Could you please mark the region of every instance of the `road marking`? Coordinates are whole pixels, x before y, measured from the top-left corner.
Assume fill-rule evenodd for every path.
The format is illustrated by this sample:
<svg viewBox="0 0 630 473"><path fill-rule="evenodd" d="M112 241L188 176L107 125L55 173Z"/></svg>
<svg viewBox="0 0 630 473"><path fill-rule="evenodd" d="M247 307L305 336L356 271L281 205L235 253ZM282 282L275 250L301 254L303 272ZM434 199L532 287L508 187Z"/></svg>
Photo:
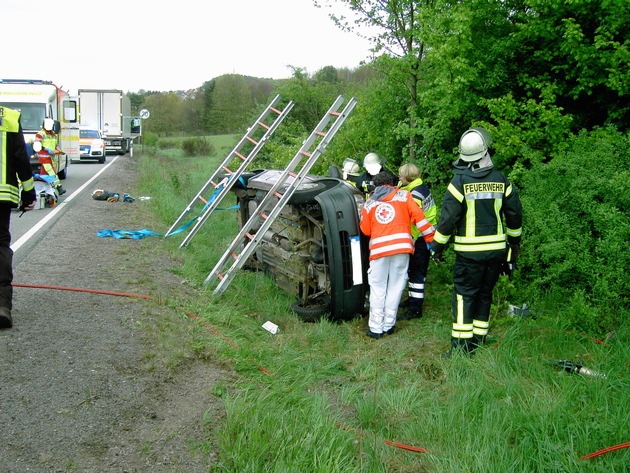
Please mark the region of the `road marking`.
<svg viewBox="0 0 630 473"><path fill-rule="evenodd" d="M48 214L13 244L10 246L14 253L39 231L39 230L61 210L65 204L71 201L85 188L117 160L119 156L116 156L96 174L79 188L60 203Z"/></svg>

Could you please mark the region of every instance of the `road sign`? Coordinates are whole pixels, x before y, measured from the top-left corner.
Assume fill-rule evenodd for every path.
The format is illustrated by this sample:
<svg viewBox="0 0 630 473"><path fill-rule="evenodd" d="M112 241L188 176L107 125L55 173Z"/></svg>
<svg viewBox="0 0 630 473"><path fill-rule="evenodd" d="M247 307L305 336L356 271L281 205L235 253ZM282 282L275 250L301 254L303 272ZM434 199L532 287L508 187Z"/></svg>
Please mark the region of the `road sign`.
<svg viewBox="0 0 630 473"><path fill-rule="evenodd" d="M143 109L140 111L140 116L142 119L146 119L149 118L150 114L149 110Z"/></svg>

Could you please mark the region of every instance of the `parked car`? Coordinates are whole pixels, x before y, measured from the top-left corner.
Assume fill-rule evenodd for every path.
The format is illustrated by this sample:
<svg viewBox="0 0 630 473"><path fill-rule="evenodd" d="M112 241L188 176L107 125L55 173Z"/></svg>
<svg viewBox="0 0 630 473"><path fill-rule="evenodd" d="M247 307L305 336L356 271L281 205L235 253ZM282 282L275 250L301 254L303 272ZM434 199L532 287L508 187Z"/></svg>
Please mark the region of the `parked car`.
<svg viewBox="0 0 630 473"><path fill-rule="evenodd" d="M303 321L311 322L325 316L332 320L348 320L364 314L367 285L367 241L361 235L359 225L360 210L364 203L364 195L351 184L339 178L309 175L296 190L255 250L243 267L263 271L271 275L279 287L296 297L296 302L290 307ZM244 173L231 190L236 195L239 206L238 223L240 229L257 210L259 204L281 175L282 171L274 170L258 170Z"/></svg>
<svg viewBox="0 0 630 473"><path fill-rule="evenodd" d="M106 144L100 131L92 128L80 128L80 160L98 160L99 163L104 163L106 159Z"/></svg>

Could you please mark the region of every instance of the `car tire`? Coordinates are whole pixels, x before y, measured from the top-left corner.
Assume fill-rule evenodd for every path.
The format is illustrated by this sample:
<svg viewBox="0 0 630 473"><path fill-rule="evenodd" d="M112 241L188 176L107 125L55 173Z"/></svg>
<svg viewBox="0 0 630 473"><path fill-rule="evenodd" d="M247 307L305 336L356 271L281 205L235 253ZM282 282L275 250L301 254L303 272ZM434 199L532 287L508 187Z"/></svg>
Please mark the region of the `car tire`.
<svg viewBox="0 0 630 473"><path fill-rule="evenodd" d="M302 305L302 301L297 301L292 303L290 308L303 322L312 323L317 322L330 311L330 306L328 303L321 301L306 306Z"/></svg>

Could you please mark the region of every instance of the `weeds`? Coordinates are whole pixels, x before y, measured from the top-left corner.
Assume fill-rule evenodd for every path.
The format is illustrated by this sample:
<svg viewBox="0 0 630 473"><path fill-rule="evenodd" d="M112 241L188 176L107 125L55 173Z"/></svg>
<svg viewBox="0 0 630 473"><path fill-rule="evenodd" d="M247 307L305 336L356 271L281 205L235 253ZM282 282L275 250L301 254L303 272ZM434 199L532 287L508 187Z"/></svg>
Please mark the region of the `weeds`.
<svg viewBox="0 0 630 473"><path fill-rule="evenodd" d="M231 366L240 375L236 384L219 388L217 393L225 403L227 415L223 425L199 420L216 437L220 451L216 472L464 472L622 472L630 462L630 450L620 450L585 462L581 456L628 440L630 389L627 364L630 357L630 326L626 322L603 343L587 333L578 332L567 314L583 310L581 300L566 300L546 291L533 300L515 301L520 292L506 280L497 287L489 342L473 357L457 356L445 361L438 356L448 348L450 333L450 263L430 268L423 319L399 322L395 334L377 341L365 337L366 318L339 323L324 320L306 325L288 310L293 299L280 291L266 274L242 271L219 299L200 285L236 233L235 215L228 211L215 213L183 252L174 241L165 242L163 250L177 254L182 266L175 271L197 287L197 297L187 306L214 330L198 329L193 346L176 350L178 332L166 326L162 345L179 360L184 349ZM152 210L165 225L170 225L213 171L211 158L187 177L189 184L175 192L163 188L164 198ZM606 379L581 377L549 365L548 359L581 360L591 368L608 374ZM151 166L142 166L141 194L157 185L168 186L155 165L164 158L151 156ZM537 310L536 317L507 317L507 303L525 303ZM280 333L273 336L260 327L268 319L280 326ZM170 169L181 166L171 162Z"/></svg>

